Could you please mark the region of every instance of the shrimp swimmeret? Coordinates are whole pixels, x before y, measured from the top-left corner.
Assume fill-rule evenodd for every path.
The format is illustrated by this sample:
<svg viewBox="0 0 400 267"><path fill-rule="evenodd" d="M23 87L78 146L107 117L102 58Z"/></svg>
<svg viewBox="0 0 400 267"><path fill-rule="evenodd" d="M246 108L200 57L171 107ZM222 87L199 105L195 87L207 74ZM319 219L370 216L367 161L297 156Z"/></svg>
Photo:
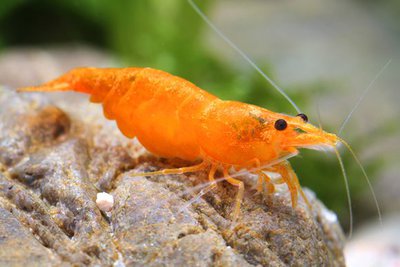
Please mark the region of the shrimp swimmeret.
<svg viewBox="0 0 400 267"><path fill-rule="evenodd" d="M229 172L230 168L239 169L246 168L258 175L258 188L261 192L264 182L267 186L269 194L274 191L274 185L270 178L264 171L279 173L281 177L280 181L289 187L293 209L297 205L298 193L308 202L300 186L297 176L290 166L288 159L298 154L298 148L309 148L313 149L332 148L337 152L336 145L341 142L348 146L344 141L334 134L326 132L309 123L306 115L289 116L273 112L257 106L239 102L222 100L185 80L162 71L149 68L77 68L52 81L36 87L22 88L18 91L64 91L71 90L91 94L91 102L102 103L106 118L116 121L119 128L124 135L130 138L136 137L145 148L156 155L169 158L175 157L191 161L201 160L201 163L193 166L174 169L167 169L149 173L145 175L172 174L209 170L208 179L213 182L216 170L222 170L225 180L238 188L233 214L234 220L238 217L244 191L244 182L230 176Z"/></svg>

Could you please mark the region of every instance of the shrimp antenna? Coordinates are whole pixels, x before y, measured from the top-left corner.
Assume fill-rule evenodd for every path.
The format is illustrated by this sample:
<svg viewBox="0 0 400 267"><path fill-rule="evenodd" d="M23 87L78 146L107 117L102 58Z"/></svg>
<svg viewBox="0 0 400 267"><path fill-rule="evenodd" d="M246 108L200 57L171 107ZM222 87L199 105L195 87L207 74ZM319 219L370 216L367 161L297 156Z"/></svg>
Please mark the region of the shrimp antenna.
<svg viewBox="0 0 400 267"><path fill-rule="evenodd" d="M363 100L370 89L374 84L376 81L385 70L390 64L392 60L393 59L389 59L386 63L376 75L372 81L371 81L367 87L363 92L358 100L356 104L353 108L349 113L343 122L337 134L338 135L340 136L344 128L350 119L354 112L359 106L362 101Z"/></svg>
<svg viewBox="0 0 400 267"><path fill-rule="evenodd" d="M266 74L235 44L224 34L217 28L201 10L194 2L193 0L187 0L188 2L195 11L213 30L232 48L238 53L265 79L284 97L288 100L290 104L294 107L298 114L302 113L301 111L291 98Z"/></svg>
<svg viewBox="0 0 400 267"><path fill-rule="evenodd" d="M378 214L379 221L382 226L382 217L380 207L375 193L373 189L373 187L367 174L364 167L362 165L360 161L353 150L348 143L343 140L344 139L339 138L340 142L342 142L350 152L355 160L359 166L366 180L369 187L369 189L373 197L374 201Z"/></svg>
<svg viewBox="0 0 400 267"><path fill-rule="evenodd" d="M323 129L322 124L321 115L319 101L320 103L320 96L318 93L316 101L316 110L318 122L319 129L321 130Z"/></svg>
<svg viewBox="0 0 400 267"><path fill-rule="evenodd" d="M340 165L340 166L343 176L346 189L346 193L348 202L349 210L349 221L350 219L349 233L348 238L350 239L352 235L353 229L353 220L352 205L351 200L350 191L347 174L346 173L342 159L338 150L336 147L333 147Z"/></svg>

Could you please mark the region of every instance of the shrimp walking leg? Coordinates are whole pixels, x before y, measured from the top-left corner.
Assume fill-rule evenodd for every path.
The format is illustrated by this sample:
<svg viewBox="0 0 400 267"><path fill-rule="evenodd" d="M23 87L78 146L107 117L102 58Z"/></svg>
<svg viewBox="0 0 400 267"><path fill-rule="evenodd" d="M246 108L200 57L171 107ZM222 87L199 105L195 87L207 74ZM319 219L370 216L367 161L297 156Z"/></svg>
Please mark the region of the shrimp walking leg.
<svg viewBox="0 0 400 267"><path fill-rule="evenodd" d="M271 168L271 171L278 172L276 173L280 174L283 180L287 185L290 192L291 197L292 205L293 208L297 207L298 197L298 189L297 184L299 183L294 182L293 179L297 179L297 175L293 177L290 171L289 163L285 162Z"/></svg>
<svg viewBox="0 0 400 267"><path fill-rule="evenodd" d="M241 181L233 178L229 175L228 170L227 168L224 168L223 173L225 178L227 182L233 185L238 187L238 192L235 198L235 202L233 212L232 218L234 222L235 221L237 220L240 213L240 207L243 200L244 194L244 183Z"/></svg>
<svg viewBox="0 0 400 267"><path fill-rule="evenodd" d="M261 170L256 172L254 172L258 175L257 190L258 193L265 192L264 188L265 186L267 197L269 197L274 191L275 193L275 187L270 177ZM261 162L256 158L252 160L255 164L255 166L258 170L260 168L261 164Z"/></svg>
<svg viewBox="0 0 400 267"><path fill-rule="evenodd" d="M276 183L282 183L282 182L286 183L290 192L291 196L292 203L292 207L295 208L297 205L298 196L298 192L300 192L300 194L309 208L311 209L311 205L301 187L297 176L293 170L289 162L285 161L285 162L271 168L270 170L276 172L281 175L281 179L277 179Z"/></svg>
<svg viewBox="0 0 400 267"><path fill-rule="evenodd" d="M310 210L311 210L312 207L302 188L300 184L297 176L290 164L287 161L287 166L288 171L292 178L292 182L294 182L295 183L297 188L300 193L300 194Z"/></svg>
<svg viewBox="0 0 400 267"><path fill-rule="evenodd" d="M219 165L217 164L213 164L212 162L211 167L209 173L208 172L209 185L208 185L199 192L195 197L189 200L182 210L186 209L187 208L202 197L204 195L215 188L216 188L217 184L214 177Z"/></svg>
<svg viewBox="0 0 400 267"><path fill-rule="evenodd" d="M213 188L217 187L217 183L216 185L214 177L217 170L218 166L217 164L212 164L209 172L208 177L209 181L211 184L210 186Z"/></svg>
<svg viewBox="0 0 400 267"><path fill-rule="evenodd" d="M264 189L264 185L265 181L261 175L258 175L257 188L257 193L259 193L263 192Z"/></svg>
<svg viewBox="0 0 400 267"><path fill-rule="evenodd" d="M275 184L282 184L286 182L281 178L276 178L278 179L274 179L273 182Z"/></svg>
<svg viewBox="0 0 400 267"><path fill-rule="evenodd" d="M258 173L257 171L258 178L257 191L259 192L263 192L264 186L265 185L267 191L265 192L269 195L275 192L275 187L271 179L268 175L261 171L259 171Z"/></svg>
<svg viewBox="0 0 400 267"><path fill-rule="evenodd" d="M135 176L154 176L159 175L176 174L180 174L192 172L196 172L204 170L209 166L208 162L204 161L199 164L192 166L179 168L165 169L159 171L149 172L139 173L135 173Z"/></svg>

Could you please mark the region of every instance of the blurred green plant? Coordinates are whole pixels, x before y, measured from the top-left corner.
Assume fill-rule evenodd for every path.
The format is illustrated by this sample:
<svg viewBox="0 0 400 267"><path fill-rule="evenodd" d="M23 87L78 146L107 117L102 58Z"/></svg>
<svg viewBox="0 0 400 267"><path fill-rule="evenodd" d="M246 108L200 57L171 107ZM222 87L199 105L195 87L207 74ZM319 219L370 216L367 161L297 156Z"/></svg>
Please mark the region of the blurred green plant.
<svg viewBox="0 0 400 267"><path fill-rule="evenodd" d="M254 71L232 66L222 62L217 55L204 45L202 32L207 28L201 19L191 8L186 1L178 0L163 1L159 0L114 1L76 0L61 0L57 1L47 0L36 1L22 0L2 0L0 7L0 49L12 46L31 45L44 46L77 42L90 44L108 50L119 57L124 65L149 66L167 71L185 78L217 95L222 98L242 101L262 106L274 111L292 113L292 106ZM312 189L327 206L338 213L344 224L348 222L348 213L347 200L339 166L337 161L333 156L321 157L321 152L303 151L302 156L291 160L300 178L302 184ZM333 89L328 82L315 82L314 84L300 85L289 93L294 101L306 111L310 111L316 92ZM354 198L368 185L363 179L360 170L348 153L344 153L343 157L350 180L350 187ZM379 160L363 162L368 172L372 178L383 165ZM207 11L211 5L211 0L198 1L202 10ZM364 145L366 140L358 139L352 145L356 151ZM271 67L262 62L260 65L270 76L274 75ZM332 130L332 126L325 125L327 130Z"/></svg>

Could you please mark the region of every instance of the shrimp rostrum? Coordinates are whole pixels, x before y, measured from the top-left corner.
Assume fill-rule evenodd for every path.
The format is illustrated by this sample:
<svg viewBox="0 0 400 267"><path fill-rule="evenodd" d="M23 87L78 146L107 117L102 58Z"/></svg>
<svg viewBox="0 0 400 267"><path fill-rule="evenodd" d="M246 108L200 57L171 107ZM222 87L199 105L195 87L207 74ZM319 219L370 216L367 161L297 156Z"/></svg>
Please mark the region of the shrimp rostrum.
<svg viewBox="0 0 400 267"><path fill-rule="evenodd" d="M227 182L239 188L234 206L233 219L238 218L244 190L243 182L231 176L230 171L245 168L259 176L257 189L261 191L264 183L269 193L274 192L274 186L270 178L264 171L277 173L282 177L278 180L287 185L291 195L292 206L296 207L299 192L308 204L297 177L287 159L298 154L298 148L320 149L326 147L335 148L338 142L344 142L340 138L308 123L306 115L290 116L273 112L257 106L239 102L222 100L185 80L162 71L149 68L77 68L52 81L36 87L21 88L20 91L62 91L71 90L91 94L91 102L102 103L105 117L116 121L119 128L124 135L130 138L136 137L145 148L158 156L170 158L175 157L194 162L201 160L201 164L175 169L167 169L149 173L145 175L182 173L208 170L209 181L213 181L216 172L221 170Z"/></svg>

